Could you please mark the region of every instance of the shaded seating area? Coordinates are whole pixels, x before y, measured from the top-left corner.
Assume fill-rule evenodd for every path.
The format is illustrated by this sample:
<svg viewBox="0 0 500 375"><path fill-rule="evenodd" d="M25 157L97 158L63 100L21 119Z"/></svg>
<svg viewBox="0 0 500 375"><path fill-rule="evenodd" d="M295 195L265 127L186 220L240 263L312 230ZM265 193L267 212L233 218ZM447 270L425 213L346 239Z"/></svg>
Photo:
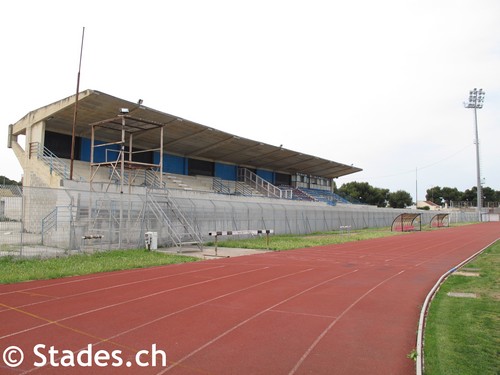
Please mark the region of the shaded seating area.
<svg viewBox="0 0 500 375"><path fill-rule="evenodd" d="M430 222L430 227L433 228L449 227L449 214L447 213L441 213L434 216L433 216Z"/></svg>
<svg viewBox="0 0 500 375"><path fill-rule="evenodd" d="M421 213L404 213L397 216L394 220L391 226L391 231L409 232L410 231L421 231Z"/></svg>

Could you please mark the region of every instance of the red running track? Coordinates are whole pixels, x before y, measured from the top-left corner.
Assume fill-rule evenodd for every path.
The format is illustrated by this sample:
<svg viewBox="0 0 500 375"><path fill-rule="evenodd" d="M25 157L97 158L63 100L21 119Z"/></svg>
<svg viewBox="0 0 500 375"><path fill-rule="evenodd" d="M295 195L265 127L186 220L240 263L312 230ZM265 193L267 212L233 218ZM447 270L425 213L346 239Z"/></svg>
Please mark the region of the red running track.
<svg viewBox="0 0 500 375"><path fill-rule="evenodd" d="M421 306L428 292L443 273L500 238L500 222L466 226L351 243L168 266L0 286L0 356L0 374L30 373L41 374L66 373L229 374L415 374L415 364L406 357L415 347L417 326ZM154 344L167 355L166 367L161 366L162 355L147 356L139 350L152 350ZM24 360L18 367L8 368L6 361L17 361L21 358L12 345L24 351ZM38 366L44 358L50 362L50 346L59 352L52 357L53 365ZM88 359L97 353L100 366ZM150 366L139 367L135 359L139 351L139 362ZM35 349L37 344L45 344L43 348ZM75 367L68 367L73 359Z"/></svg>

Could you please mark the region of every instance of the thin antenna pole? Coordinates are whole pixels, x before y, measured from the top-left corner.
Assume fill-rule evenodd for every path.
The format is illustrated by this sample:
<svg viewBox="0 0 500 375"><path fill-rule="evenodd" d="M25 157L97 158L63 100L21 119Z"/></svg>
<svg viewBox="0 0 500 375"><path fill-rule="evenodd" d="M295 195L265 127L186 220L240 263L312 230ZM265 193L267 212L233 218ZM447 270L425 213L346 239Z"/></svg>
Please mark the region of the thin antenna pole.
<svg viewBox="0 0 500 375"><path fill-rule="evenodd" d="M416 167L415 172L415 200L416 200L415 204L415 208L419 209L418 208L418 167Z"/></svg>
<svg viewBox="0 0 500 375"><path fill-rule="evenodd" d="M72 131L72 141L71 150L70 173L70 180L73 180L73 173L74 157L75 141L76 119L77 121L78 104L79 92L80 76L82 56L84 39L85 27L83 27L82 34L81 46L79 64L77 79L76 94L74 112Z"/></svg>

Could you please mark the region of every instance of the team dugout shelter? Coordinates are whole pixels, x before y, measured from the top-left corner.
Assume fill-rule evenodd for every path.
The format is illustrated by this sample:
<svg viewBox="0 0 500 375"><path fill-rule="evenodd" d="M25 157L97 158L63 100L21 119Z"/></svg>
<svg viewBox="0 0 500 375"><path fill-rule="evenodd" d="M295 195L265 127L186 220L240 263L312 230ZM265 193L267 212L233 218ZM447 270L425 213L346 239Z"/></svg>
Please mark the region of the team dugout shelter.
<svg viewBox="0 0 500 375"><path fill-rule="evenodd" d="M361 171L356 167L232 134L145 106L141 100L129 101L95 90L86 90L30 112L19 121L9 126L8 145L15 153L24 171L23 184L27 186L63 186L67 180L92 182L100 168L106 167L119 176L124 176L124 170L150 170L186 176L207 176L235 182L242 169L247 170L274 185L325 190L333 190L333 179ZM40 161L48 155L65 162L62 170L57 171L56 165L48 167ZM20 137L24 135L24 146Z"/></svg>
<svg viewBox="0 0 500 375"><path fill-rule="evenodd" d="M421 214L419 213L402 213L395 218L391 226L391 231L409 232L412 231L422 231Z"/></svg>

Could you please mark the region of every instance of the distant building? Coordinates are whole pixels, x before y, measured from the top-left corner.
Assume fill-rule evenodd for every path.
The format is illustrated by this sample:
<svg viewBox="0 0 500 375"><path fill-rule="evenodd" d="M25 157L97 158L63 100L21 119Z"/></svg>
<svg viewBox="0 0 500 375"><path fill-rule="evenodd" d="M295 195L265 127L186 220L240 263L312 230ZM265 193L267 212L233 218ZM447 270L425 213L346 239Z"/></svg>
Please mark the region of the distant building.
<svg viewBox="0 0 500 375"><path fill-rule="evenodd" d="M429 210L441 210L442 208L443 207L431 201L419 201L417 204L417 208L421 209L427 207L429 207Z"/></svg>

